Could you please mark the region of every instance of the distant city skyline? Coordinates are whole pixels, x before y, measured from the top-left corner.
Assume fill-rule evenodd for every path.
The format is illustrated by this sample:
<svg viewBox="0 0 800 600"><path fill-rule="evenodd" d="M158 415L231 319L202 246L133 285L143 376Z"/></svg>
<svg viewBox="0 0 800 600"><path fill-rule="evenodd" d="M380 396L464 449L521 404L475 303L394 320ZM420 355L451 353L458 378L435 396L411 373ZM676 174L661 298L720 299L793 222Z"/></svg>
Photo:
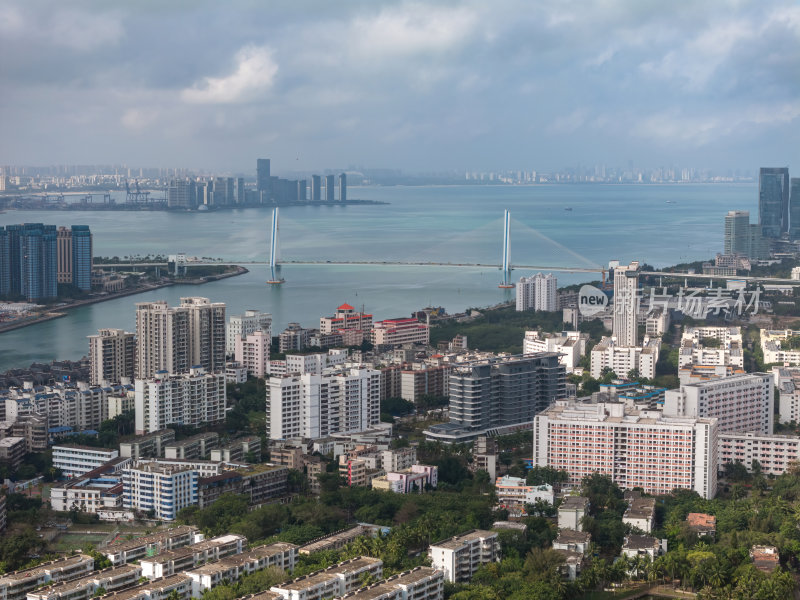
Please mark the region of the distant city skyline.
<svg viewBox="0 0 800 600"><path fill-rule="evenodd" d="M531 170L558 171L569 165L693 165L718 171L769 165L795 167L800 161L800 54L800 5L790 0L768 2L720 0L671 6L627 0L571 6L552 0L533 4L512 0L489 4L470 0L443 5L409 2L331 3L317 0L301 3L105 3L8 0L0 8L0 50L9 58L0 74L4 95L0 121L4 134L0 165L107 162L250 173L254 157L271 156L273 172L313 172L323 165L399 169L408 172Z"/></svg>

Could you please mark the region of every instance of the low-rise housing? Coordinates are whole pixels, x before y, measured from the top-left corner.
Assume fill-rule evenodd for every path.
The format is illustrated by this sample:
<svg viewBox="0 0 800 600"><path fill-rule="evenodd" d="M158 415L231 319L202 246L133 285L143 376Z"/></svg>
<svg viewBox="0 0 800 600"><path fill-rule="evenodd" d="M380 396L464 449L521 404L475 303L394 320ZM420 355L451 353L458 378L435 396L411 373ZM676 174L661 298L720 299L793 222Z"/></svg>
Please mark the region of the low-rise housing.
<svg viewBox="0 0 800 600"><path fill-rule="evenodd" d="M562 500L558 507L558 529L583 530L583 518L588 514L589 504L588 498L577 496L565 496Z"/></svg>
<svg viewBox="0 0 800 600"><path fill-rule="evenodd" d="M131 564L114 567L110 567L83 577L53 584L27 593L27 600L88 600L95 596L96 592L101 589L110 592L135 585L143 573L141 567Z"/></svg>
<svg viewBox="0 0 800 600"><path fill-rule="evenodd" d="M373 536L373 530L363 525L357 525L357 526L330 534L312 541L302 546L298 550L300 554L308 555L317 552L328 550L336 550L342 548L360 536Z"/></svg>
<svg viewBox="0 0 800 600"><path fill-rule="evenodd" d="M217 561L228 556L241 554L247 542L244 536L233 534L227 534L175 549L164 551L154 556L140 559L143 576L149 579L157 579L190 570L210 562Z"/></svg>
<svg viewBox="0 0 800 600"><path fill-rule="evenodd" d="M800 423L800 368L774 367L773 372L776 386L779 392L779 419L781 423L789 423L791 422Z"/></svg>
<svg viewBox="0 0 800 600"><path fill-rule="evenodd" d="M496 532L481 530L474 530L431 545L429 549L429 556L432 562L432 566L443 571L446 580L452 583L470 581L476 570L483 564L500 561L500 543Z"/></svg>
<svg viewBox="0 0 800 600"><path fill-rule="evenodd" d="M427 325L411 318L398 318L396 319L388 319L374 323L371 333L371 341L376 346L397 346L407 344L419 344L428 345L430 332Z"/></svg>
<svg viewBox="0 0 800 600"><path fill-rule="evenodd" d="M525 479L506 475L495 480L495 490L499 506L508 510L512 516L522 516L527 514L526 504L534 505L537 500L553 505L555 499L553 487L547 484L539 485L528 485Z"/></svg>
<svg viewBox="0 0 800 600"><path fill-rule="evenodd" d="M81 476L120 456L118 450L68 444L63 445L53 446L53 466L60 469L65 477L69 478Z"/></svg>
<svg viewBox="0 0 800 600"><path fill-rule="evenodd" d="M180 459L184 460L203 459L209 458L212 449L217 448L219 441L219 435L214 432L208 432L195 435L179 441L172 442L164 446L164 457L170 459Z"/></svg>
<svg viewBox="0 0 800 600"><path fill-rule="evenodd" d="M0 576L0 599L5 600L24 600L27 594L42 585L75 579L91 572L94 568L94 560L90 555L78 554L69 557L44 563L32 568L11 572Z"/></svg>
<svg viewBox="0 0 800 600"><path fill-rule="evenodd" d="M343 596L338 600L442 600L444 596L444 576L441 570L420 566L409 571L403 572Z"/></svg>
<svg viewBox="0 0 800 600"><path fill-rule="evenodd" d="M100 552L116 566L138 560L146 556L153 556L167 550L175 549L202 541L203 537L196 526L182 525L156 533L138 537L133 539L114 543L107 546Z"/></svg>
<svg viewBox="0 0 800 600"><path fill-rule="evenodd" d="M634 535L632 534L625 537L622 549L622 555L630 558L634 558L645 555L649 557L651 562L661 555L667 552L667 539L658 539L650 536Z"/></svg>
<svg viewBox="0 0 800 600"><path fill-rule="evenodd" d="M641 346L622 346L617 343L616 338L604 336L598 344L593 347L591 353L591 376L597 380L602 376L604 369L609 369L621 377L626 377L631 370L638 370L639 376L651 379L655 377L655 366L658 361L661 342L660 338L651 338L645 337Z"/></svg>
<svg viewBox="0 0 800 600"><path fill-rule="evenodd" d="M361 585L362 577L366 574L376 578L381 578L383 570L383 564L381 560L376 558L361 556L330 567L270 588L270 590L279 594L286 600L321 600L325 598L337 598L357 590Z"/></svg>
<svg viewBox="0 0 800 600"><path fill-rule="evenodd" d="M702 327L687 327L683 333L679 353L679 368L695 365L718 366L729 366L742 369L744 365L744 357L742 345L742 336L740 327L716 327L704 326Z"/></svg>
<svg viewBox="0 0 800 600"><path fill-rule="evenodd" d="M177 574L146 582L128 589L108 593L100 597L100 600L167 600L170 596L177 597L177 600L190 600L192 591L192 579L183 574Z"/></svg>
<svg viewBox="0 0 800 600"><path fill-rule="evenodd" d="M11 471L15 470L22 462L26 453L26 441L24 437L5 437L0 440L0 462L8 466Z"/></svg>
<svg viewBox="0 0 800 600"><path fill-rule="evenodd" d="M192 580L192 596L199 599L205 590L210 589L222 583L232 584L238 581L241 577L269 567L274 567L289 572L293 571L297 558L297 546L281 542L257 547L239 554L232 555L185 572Z"/></svg>
<svg viewBox="0 0 800 600"><path fill-rule="evenodd" d="M125 457L129 457L136 461L145 458L156 458L163 457L166 446L175 441L175 430L167 428L161 430L155 431L145 435L137 436L131 440L120 443L120 456Z"/></svg>
<svg viewBox="0 0 800 600"><path fill-rule="evenodd" d="M587 532L579 531L571 529L559 529L558 535L552 546L554 550L564 550L579 553L585 555L588 551L589 546L591 539L591 535Z"/></svg>
<svg viewBox="0 0 800 600"><path fill-rule="evenodd" d="M707 537L714 538L716 533L716 516L703 513L688 513L686 520L688 528L700 538Z"/></svg>
<svg viewBox="0 0 800 600"><path fill-rule="evenodd" d="M648 498L636 497L629 500L629 505L624 514L622 520L624 524L629 525L647 533L651 533L655 523L655 498Z"/></svg>
<svg viewBox="0 0 800 600"><path fill-rule="evenodd" d="M419 493L429 489L433 489L437 487L438 483L438 466L423 465L417 464L403 470L395 472L390 472L372 479L371 484L374 489L381 489L398 493Z"/></svg>
<svg viewBox="0 0 800 600"><path fill-rule="evenodd" d="M572 373L574 368L578 366L580 359L586 354L586 345L589 338L588 334L575 331L566 331L559 333L545 333L538 331L526 331L523 340L523 354L527 355L542 352L555 352L559 354L559 363L564 365L567 373Z"/></svg>
<svg viewBox="0 0 800 600"><path fill-rule="evenodd" d="M789 329L781 330L776 330L760 329L760 340L764 364L779 364L785 366L796 366L800 365L800 330L793 330Z"/></svg>
<svg viewBox="0 0 800 600"><path fill-rule="evenodd" d="M780 563L780 556L777 548L773 546L759 545L755 545L750 548L749 554L756 568L761 571L771 573Z"/></svg>

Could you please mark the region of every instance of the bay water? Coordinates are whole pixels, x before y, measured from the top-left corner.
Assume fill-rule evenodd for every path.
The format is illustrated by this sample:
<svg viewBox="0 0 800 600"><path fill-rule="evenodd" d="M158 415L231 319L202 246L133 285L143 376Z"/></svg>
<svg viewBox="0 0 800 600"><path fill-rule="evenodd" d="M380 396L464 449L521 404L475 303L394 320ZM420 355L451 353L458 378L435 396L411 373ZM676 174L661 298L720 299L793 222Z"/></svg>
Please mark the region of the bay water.
<svg viewBox="0 0 800 600"><path fill-rule="evenodd" d="M347 205L284 207L280 208L280 257L284 260L337 261L387 261L500 264L502 251L504 209L511 210L511 263L557 267L601 268L611 260L646 262L657 267L709 258L722 251L724 214L729 210L750 210L752 222L757 220L757 189L754 184L642 185L579 184L518 186L350 187L351 198L388 202L384 205ZM266 266L249 266L250 273L199 286L179 285L70 310L65 317L0 334L0 371L56 359L77 359L88 352L87 336L106 326L133 330L135 303L162 299L174 305L183 296L203 296L226 304L230 315L251 308L273 313L275 334L292 321L315 328L321 315L330 315L344 301L373 314L376 320L404 316L426 306L444 306L450 313L513 299L513 290L499 289L500 269L447 266L331 265L323 263L311 265L285 265L281 271L285 284L269 286ZM130 212L8 211L0 215L0 225L35 221L59 225L88 224L93 232L95 256L123 256L185 253L190 256L222 258L233 261L267 261L271 213L266 207L208 212ZM560 286L599 278L595 273L566 273L554 271ZM516 269L513 278L529 275L534 271Z"/></svg>

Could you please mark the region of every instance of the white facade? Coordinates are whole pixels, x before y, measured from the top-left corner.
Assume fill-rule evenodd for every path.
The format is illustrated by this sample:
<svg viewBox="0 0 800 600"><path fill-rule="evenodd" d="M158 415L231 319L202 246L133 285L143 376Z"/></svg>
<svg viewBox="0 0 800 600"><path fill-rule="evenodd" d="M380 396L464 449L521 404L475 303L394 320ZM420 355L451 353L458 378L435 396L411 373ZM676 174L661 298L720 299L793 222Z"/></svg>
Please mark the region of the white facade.
<svg viewBox="0 0 800 600"><path fill-rule="evenodd" d="M652 379L655 375L655 367L659 358L660 346L661 342L660 338L645 338L642 346L631 347L619 345L616 338L604 337L592 350L590 354L591 360L591 376L597 380L601 377L604 369L608 368L620 377L627 377L628 372L634 369L638 370L640 376Z"/></svg>
<svg viewBox="0 0 800 600"><path fill-rule="evenodd" d="M740 368L744 367L744 355L742 347L742 336L740 327L690 327L685 330L682 337L679 355L679 368L695 365L719 366L728 365ZM702 342L707 339L717 340L719 347L709 347Z"/></svg>
<svg viewBox="0 0 800 600"><path fill-rule="evenodd" d="M244 336L237 336L234 342L234 355L235 361L244 367L250 375L260 378L264 378L268 372L270 359L271 337L269 333L262 330L257 330Z"/></svg>
<svg viewBox="0 0 800 600"><path fill-rule="evenodd" d="M22 417L34 415L46 417L50 429L57 427L71 427L75 430L98 429L103 421L109 418L107 396L115 391L111 388L105 388L80 384L62 384L9 389L0 399L5 405L6 420L13 422Z"/></svg>
<svg viewBox="0 0 800 600"><path fill-rule="evenodd" d="M325 353L318 353L301 355L297 354L290 354L285 356L285 374L311 374L320 375L328 368L342 365L347 361L348 353L346 349L332 349Z"/></svg>
<svg viewBox="0 0 800 600"><path fill-rule="evenodd" d="M342 562L323 570L314 572L302 577L271 587L270 591L278 594L286 600L321 600L325 598L339 598L360 588L365 573L378 580L383 574L383 564L380 559L364 556Z"/></svg>
<svg viewBox="0 0 800 600"><path fill-rule="evenodd" d="M225 373L207 373L201 368L196 368L183 375L170 375L165 373L158 377L145 380L137 379L135 383L135 413L136 433L140 435L164 429L171 424L180 424L196 426L220 422L225 418L226 398Z"/></svg>
<svg viewBox="0 0 800 600"><path fill-rule="evenodd" d="M792 349L788 343L789 338L796 338L800 337L800 330L773 330L761 329L760 334L761 346L763 354L763 360L765 364L782 364L785 366L800 366L800 349Z"/></svg>
<svg viewBox="0 0 800 600"><path fill-rule="evenodd" d="M431 545L428 552L434 568L442 570L446 580L452 583L470 581L476 570L483 564L500 561L500 543L496 532L479 530L475 530Z"/></svg>
<svg viewBox="0 0 800 600"><path fill-rule="evenodd" d="M589 404L558 400L555 405L536 416L534 421L533 464L568 471L571 485L579 485L584 477L596 472L610 476L620 487L628 489L640 487L648 494L666 494L677 488L694 490L704 498L714 498L717 486L717 453L718 431L716 419L663 416L660 411L632 409L621 403L605 403Z"/></svg>
<svg viewBox="0 0 800 600"><path fill-rule="evenodd" d="M270 377L267 382L267 431L270 439L305 438L315 439L338 433L350 433L365 430L379 423L380 409L380 371L353 368L344 371L319 375L304 374L281 377Z"/></svg>
<svg viewBox="0 0 800 600"><path fill-rule="evenodd" d="M230 356L234 354L236 345L236 340L242 337L246 337L252 333L259 330L265 333L267 338L271 339L272 333L272 315L255 310L246 310L243 315L234 315L229 318L226 330L226 354Z"/></svg>
<svg viewBox="0 0 800 600"><path fill-rule="evenodd" d="M414 319L389 319L375 323L371 332L372 343L376 345L382 345L397 346L407 344L420 344L427 345L429 342L430 331L427 325Z"/></svg>
<svg viewBox="0 0 800 600"><path fill-rule="evenodd" d="M558 309L557 292L557 278L550 274L544 275L538 272L536 275L528 277L521 277L516 286L516 311L532 310L541 311L555 311Z"/></svg>
<svg viewBox="0 0 800 600"><path fill-rule="evenodd" d="M685 385L677 390L669 390L665 393L664 416L716 418L720 432L749 432L767 434L773 433L773 379L771 375L760 373L738 375Z"/></svg>
<svg viewBox="0 0 800 600"><path fill-rule="evenodd" d="M779 418L781 423L789 423L793 421L800 424L800 369L796 368L786 368L776 367L772 369L776 385L779 391Z"/></svg>
<svg viewBox="0 0 800 600"><path fill-rule="evenodd" d="M151 462L145 462L123 471L123 507L147 512L153 511L154 517L161 520L174 520L181 509L197 503L197 488L198 472L194 469Z"/></svg>
<svg viewBox="0 0 800 600"><path fill-rule="evenodd" d="M559 352L559 363L564 365L567 373L571 373L585 354L587 341L589 336L576 331L566 331L559 334L552 334L535 331L526 331L523 340L523 355L534 354L540 352Z"/></svg>
<svg viewBox="0 0 800 600"><path fill-rule="evenodd" d="M53 466L61 469L64 475L69 478L80 476L85 474L99 467L120 455L117 450L73 445L60 445L58 446L53 446Z"/></svg>
<svg viewBox="0 0 800 600"><path fill-rule="evenodd" d="M626 266L621 265L614 268L614 292L613 323L612 332L620 346L631 347L637 347L638 306L639 302L638 293L638 279L639 263L635 261Z"/></svg>

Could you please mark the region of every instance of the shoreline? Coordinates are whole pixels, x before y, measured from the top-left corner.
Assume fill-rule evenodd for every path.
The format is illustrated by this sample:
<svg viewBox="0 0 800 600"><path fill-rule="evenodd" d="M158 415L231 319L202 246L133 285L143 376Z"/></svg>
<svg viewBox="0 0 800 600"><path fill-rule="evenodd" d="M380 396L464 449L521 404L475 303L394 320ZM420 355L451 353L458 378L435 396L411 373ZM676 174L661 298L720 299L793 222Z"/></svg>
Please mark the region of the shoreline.
<svg viewBox="0 0 800 600"><path fill-rule="evenodd" d="M153 202L148 204L130 204L126 203L112 204L92 204L74 203L38 204L34 198L26 197L19 200L25 202L30 202L33 206L6 206L3 211L43 211L50 212L54 211L103 212L148 212L197 213L212 213L223 212L238 209L268 209L284 207L313 207L358 206L389 205L389 202L374 200L351 200L330 202L326 201L307 201L270 204L252 204L230 205L207 208L206 210L178 208L170 208L162 201Z"/></svg>
<svg viewBox="0 0 800 600"><path fill-rule="evenodd" d="M121 298L176 285L200 285L231 277L242 275L249 272L247 268L237 265L237 271L206 276L178 282L170 281L154 284L148 284L134 288L108 294L103 296L84 299L57 306L43 314L35 318L12 322L0 325L0 334L66 316L70 310L84 306Z"/></svg>

